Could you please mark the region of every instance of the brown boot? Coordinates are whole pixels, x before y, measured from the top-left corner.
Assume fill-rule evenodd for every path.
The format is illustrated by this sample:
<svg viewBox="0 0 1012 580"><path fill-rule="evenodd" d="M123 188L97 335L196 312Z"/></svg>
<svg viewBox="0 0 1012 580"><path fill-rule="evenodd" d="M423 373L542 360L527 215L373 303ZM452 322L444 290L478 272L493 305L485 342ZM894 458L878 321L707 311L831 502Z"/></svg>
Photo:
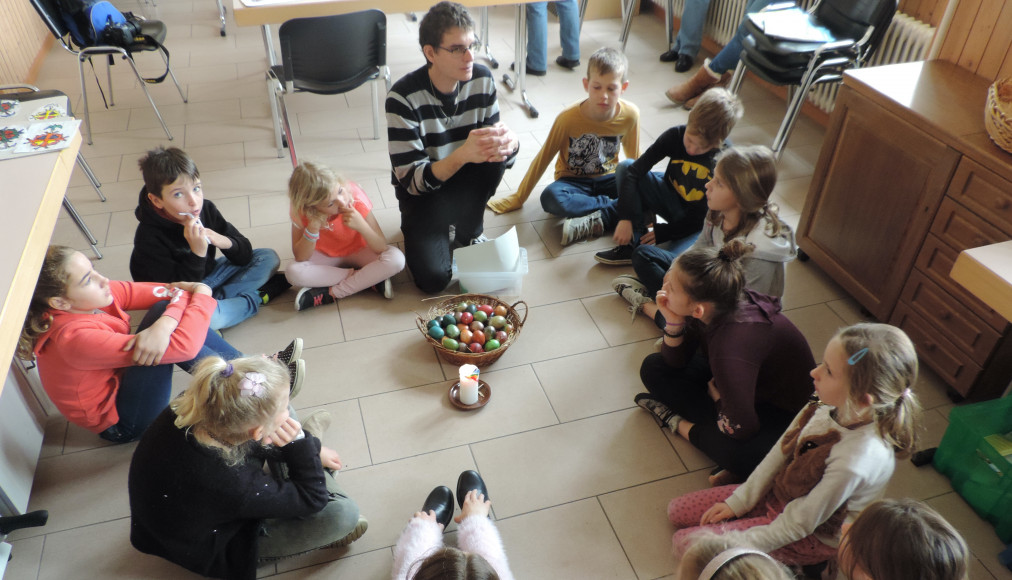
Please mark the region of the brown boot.
<svg viewBox="0 0 1012 580"><path fill-rule="evenodd" d="M726 88L728 87L733 76L733 72L728 71L723 74L718 82L710 88L718 87L722 88ZM684 102L682 107L687 110L691 110L695 104L702 95L702 91L701 93Z"/></svg>
<svg viewBox="0 0 1012 580"><path fill-rule="evenodd" d="M671 88L665 92L665 96L674 104L681 104L700 95L706 90L718 84L723 78L711 72L708 67L710 61L706 61L703 66L701 66L690 80L676 87Z"/></svg>

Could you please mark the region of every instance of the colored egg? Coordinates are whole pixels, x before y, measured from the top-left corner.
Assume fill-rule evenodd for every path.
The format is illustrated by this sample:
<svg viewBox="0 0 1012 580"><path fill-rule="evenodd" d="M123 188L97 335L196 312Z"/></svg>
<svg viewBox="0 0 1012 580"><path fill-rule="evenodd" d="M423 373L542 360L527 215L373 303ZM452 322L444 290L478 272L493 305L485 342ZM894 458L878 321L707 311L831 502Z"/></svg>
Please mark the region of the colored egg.
<svg viewBox="0 0 1012 580"><path fill-rule="evenodd" d="M503 305L499 305L494 308L494 309L493 313L498 316L506 316L507 312L507 308Z"/></svg>
<svg viewBox="0 0 1012 580"><path fill-rule="evenodd" d="M441 327L437 325L438 326L433 326L428 329L428 334L433 338L438 340L442 339L445 335L444 331Z"/></svg>
<svg viewBox="0 0 1012 580"><path fill-rule="evenodd" d="M472 303L468 303L468 304L465 309L465 311L472 314L477 310L477 306Z"/></svg>
<svg viewBox="0 0 1012 580"><path fill-rule="evenodd" d="M473 340L473 336L472 331L468 329L460 330L459 340L464 343L471 343Z"/></svg>
<svg viewBox="0 0 1012 580"><path fill-rule="evenodd" d="M448 337L444 337L442 340L442 346L447 349L452 351L456 351L458 349L459 345L458 341L452 338Z"/></svg>
<svg viewBox="0 0 1012 580"><path fill-rule="evenodd" d="M454 310L457 312L462 312L466 309L467 305L467 303L465 302L461 302L456 305L456 306Z"/></svg>
<svg viewBox="0 0 1012 580"><path fill-rule="evenodd" d="M442 326L452 325L456 323L456 320L452 314L447 314L442 317L441 322Z"/></svg>
<svg viewBox="0 0 1012 580"><path fill-rule="evenodd" d="M481 343L474 342L468 345L470 352L475 353L480 353L485 351Z"/></svg>
<svg viewBox="0 0 1012 580"><path fill-rule="evenodd" d="M473 314L468 312L462 312L461 315L460 322L466 324L470 324L474 319Z"/></svg>
<svg viewBox="0 0 1012 580"><path fill-rule="evenodd" d="M495 339L490 339L485 343L484 347L486 351L492 351L500 347L500 342ZM444 339L444 343L448 339Z"/></svg>
<svg viewBox="0 0 1012 580"><path fill-rule="evenodd" d="M480 310L475 312L473 316L475 321L479 321L483 323L488 320L488 314Z"/></svg>
<svg viewBox="0 0 1012 580"><path fill-rule="evenodd" d="M433 319L427 322L427 328L431 328L434 326L440 326L441 324L441 318L437 319Z"/></svg>
<svg viewBox="0 0 1012 580"><path fill-rule="evenodd" d="M486 341L486 334L482 331L478 330L472 332L472 341L484 345Z"/></svg>
<svg viewBox="0 0 1012 580"><path fill-rule="evenodd" d="M506 318L497 314L496 316L492 316L489 320L489 324L494 327L498 329L503 328L506 324Z"/></svg>
<svg viewBox="0 0 1012 580"><path fill-rule="evenodd" d="M508 334L504 331L499 330L495 334L495 339L502 343L508 338Z"/></svg>
<svg viewBox="0 0 1012 580"><path fill-rule="evenodd" d="M459 328L455 325L448 325L445 330L445 336L451 338L455 339L460 336L461 332Z"/></svg>
<svg viewBox="0 0 1012 580"><path fill-rule="evenodd" d="M455 320L455 324L461 322L462 312L454 312L453 315Z"/></svg>
<svg viewBox="0 0 1012 580"><path fill-rule="evenodd" d="M512 334L514 330L514 325L510 323L507 323L503 328L504 331L508 334Z"/></svg>
<svg viewBox="0 0 1012 580"><path fill-rule="evenodd" d="M480 311L485 312L486 315L492 315L494 311L494 308L490 305L486 304L482 304L477 307L477 310Z"/></svg>
<svg viewBox="0 0 1012 580"><path fill-rule="evenodd" d="M483 322L475 320L469 325L469 329L473 331L479 331L484 330L485 326Z"/></svg>
<svg viewBox="0 0 1012 580"><path fill-rule="evenodd" d="M460 352L465 353L469 353L471 352L467 345L463 342L459 342L458 348L457 351Z"/></svg>
<svg viewBox="0 0 1012 580"><path fill-rule="evenodd" d="M469 325L468 325L461 323L457 323L455 326L461 331L466 330L464 329L469 329Z"/></svg>

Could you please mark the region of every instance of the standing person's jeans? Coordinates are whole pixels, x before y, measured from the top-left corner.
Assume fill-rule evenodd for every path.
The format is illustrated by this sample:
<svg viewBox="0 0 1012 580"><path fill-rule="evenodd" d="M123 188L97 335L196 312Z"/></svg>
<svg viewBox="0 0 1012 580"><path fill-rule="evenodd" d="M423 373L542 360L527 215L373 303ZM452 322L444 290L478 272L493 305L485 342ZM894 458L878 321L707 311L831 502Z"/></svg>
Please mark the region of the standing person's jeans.
<svg viewBox="0 0 1012 580"><path fill-rule="evenodd" d="M535 2L526 4L527 16L527 66L532 69L540 71L547 71L547 2ZM580 33L579 8L577 0L559 0L554 2L557 10L560 22L560 41L562 48L562 58L573 61L579 61L580 57L579 37Z"/></svg>
<svg viewBox="0 0 1012 580"><path fill-rule="evenodd" d="M680 54L695 58L700 48L703 34L703 28L711 0L685 0L679 30L671 49Z"/></svg>
<svg viewBox="0 0 1012 580"><path fill-rule="evenodd" d="M711 61L709 65L710 70L719 75L729 71L733 71L738 64L743 47L743 39L746 34L744 22L742 22L729 42ZM758 12L773 2L773 0L749 0L745 9L745 15Z"/></svg>
<svg viewBox="0 0 1012 580"><path fill-rule="evenodd" d="M218 302L210 322L210 328L216 330L231 327L255 315L262 304L262 300L257 290L271 278L280 265L280 258L273 249L253 249L251 262L245 266L233 265L224 255L217 258L214 269L202 282L212 288L213 296Z"/></svg>
<svg viewBox="0 0 1012 580"><path fill-rule="evenodd" d="M125 443L137 439L169 403L172 385L173 363L165 363L154 366L131 366L124 369L116 396L116 406L120 421L99 434L101 438L117 443ZM228 360L241 357L242 353L234 348L213 330L208 329L203 345L195 358L188 361L177 363L184 371L190 372L195 364L207 356L216 355ZM163 314L168 302L164 301L156 304L149 309L138 327L138 332L151 326Z"/></svg>
<svg viewBox="0 0 1012 580"><path fill-rule="evenodd" d="M597 178L563 178L552 183L543 190L541 197L542 208L552 215L567 218L584 216L600 209L605 230L613 228L617 222L617 202L618 192L615 173L610 173Z"/></svg>
<svg viewBox="0 0 1012 580"><path fill-rule="evenodd" d="M465 246L482 234L485 204L494 195L506 168L506 162L466 164L437 190L416 197L397 187L397 194L401 216L401 228L404 238L404 251L406 263L418 288L427 293L441 292L449 283L452 275L452 258L449 236L449 225L455 225L455 244Z"/></svg>

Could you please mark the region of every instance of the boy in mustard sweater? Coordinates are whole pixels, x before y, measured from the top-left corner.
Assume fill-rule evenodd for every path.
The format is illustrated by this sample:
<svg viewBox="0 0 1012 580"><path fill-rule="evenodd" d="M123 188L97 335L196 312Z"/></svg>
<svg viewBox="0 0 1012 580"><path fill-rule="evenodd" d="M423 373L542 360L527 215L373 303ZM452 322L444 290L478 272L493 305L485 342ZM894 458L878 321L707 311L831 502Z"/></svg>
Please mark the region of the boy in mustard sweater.
<svg viewBox="0 0 1012 580"><path fill-rule="evenodd" d="M583 84L590 97L566 108L556 118L546 141L534 159L517 192L504 198L490 200L487 205L497 214L519 209L527 199L551 160L557 155L555 179L541 194L542 207L546 212L566 218L563 224L562 245L600 235L616 225L618 192L615 177L620 145L628 159L639 157L639 110L635 105L620 98L628 86L628 62L624 54L611 48L601 48L590 57L587 77L583 79Z"/></svg>

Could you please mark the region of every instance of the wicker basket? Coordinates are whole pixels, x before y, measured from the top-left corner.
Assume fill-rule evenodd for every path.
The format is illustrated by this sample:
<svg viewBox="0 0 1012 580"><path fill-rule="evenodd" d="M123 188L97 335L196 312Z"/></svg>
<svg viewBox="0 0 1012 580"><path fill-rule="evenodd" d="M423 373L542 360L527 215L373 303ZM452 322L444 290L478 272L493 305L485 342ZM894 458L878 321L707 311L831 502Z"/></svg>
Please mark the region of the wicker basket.
<svg viewBox="0 0 1012 580"><path fill-rule="evenodd" d="M1012 154L1012 77L997 81L991 85L988 91L987 101L985 111L985 127L991 139L1001 148Z"/></svg>
<svg viewBox="0 0 1012 580"><path fill-rule="evenodd" d="M481 294L462 294L444 298L430 308L425 318L418 314L416 320L416 325L425 338L442 358L449 363L458 366L466 364L472 364L481 368L490 365L500 358L505 352L516 340L526 320L528 312L528 305L522 300L510 305L492 296ZM453 312L456 305L462 302L468 302L478 305L487 304L493 306L505 306L507 311L505 317L508 322L514 326L514 331L501 343L500 347L492 351L479 353L465 353L457 351L451 351L443 347L441 342L429 336L426 326L429 320ZM516 309L517 305L523 305L524 310L522 319Z"/></svg>

